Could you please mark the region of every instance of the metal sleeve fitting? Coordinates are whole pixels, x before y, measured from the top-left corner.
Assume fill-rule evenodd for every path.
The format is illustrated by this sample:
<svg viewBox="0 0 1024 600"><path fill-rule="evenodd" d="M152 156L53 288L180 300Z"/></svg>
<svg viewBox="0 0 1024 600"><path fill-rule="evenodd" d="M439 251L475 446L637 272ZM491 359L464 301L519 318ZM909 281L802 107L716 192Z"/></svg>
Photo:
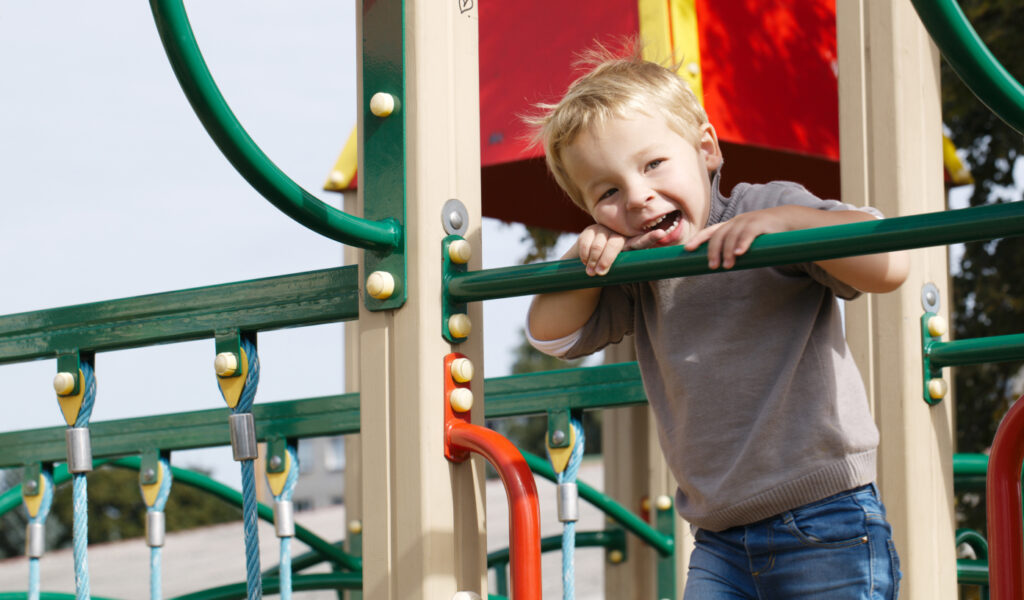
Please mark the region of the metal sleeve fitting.
<svg viewBox="0 0 1024 600"><path fill-rule="evenodd" d="M229 416L230 434L234 461L255 460L258 456L258 450L253 413L237 413Z"/></svg>
<svg viewBox="0 0 1024 600"><path fill-rule="evenodd" d="M86 473L92 471L93 466L92 462L91 443L89 429L85 427L75 427L66 429L67 463L69 472L76 474L79 473Z"/></svg>
<svg viewBox="0 0 1024 600"><path fill-rule="evenodd" d="M578 489L576 483L562 483L557 485L557 508L559 521L564 523L569 522L575 522L579 520L578 494Z"/></svg>
<svg viewBox="0 0 1024 600"><path fill-rule="evenodd" d="M146 511L146 542L149 547L163 547L165 540L165 514L163 511L151 510Z"/></svg>
<svg viewBox="0 0 1024 600"><path fill-rule="evenodd" d="M29 522L26 527L26 532L25 553L28 558L41 558L45 550L45 529L43 523L37 522Z"/></svg>
<svg viewBox="0 0 1024 600"><path fill-rule="evenodd" d="M274 516L275 530L277 537L282 538L295 536L295 526L292 501L288 500L277 500L274 505Z"/></svg>

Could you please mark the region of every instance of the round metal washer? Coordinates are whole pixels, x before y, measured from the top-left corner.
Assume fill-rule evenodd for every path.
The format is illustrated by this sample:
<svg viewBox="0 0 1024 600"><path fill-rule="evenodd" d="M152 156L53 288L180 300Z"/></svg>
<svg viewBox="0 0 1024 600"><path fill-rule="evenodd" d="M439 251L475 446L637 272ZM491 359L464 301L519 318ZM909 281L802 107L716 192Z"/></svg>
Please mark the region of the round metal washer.
<svg viewBox="0 0 1024 600"><path fill-rule="evenodd" d="M922 306L925 311L934 313L938 312L940 305L940 297L938 289L933 283L929 282L922 286L921 297Z"/></svg>
<svg viewBox="0 0 1024 600"><path fill-rule="evenodd" d="M466 208L462 202L456 199L450 199L444 205L442 209L442 221L445 232L449 235L464 235L468 229L469 218Z"/></svg>

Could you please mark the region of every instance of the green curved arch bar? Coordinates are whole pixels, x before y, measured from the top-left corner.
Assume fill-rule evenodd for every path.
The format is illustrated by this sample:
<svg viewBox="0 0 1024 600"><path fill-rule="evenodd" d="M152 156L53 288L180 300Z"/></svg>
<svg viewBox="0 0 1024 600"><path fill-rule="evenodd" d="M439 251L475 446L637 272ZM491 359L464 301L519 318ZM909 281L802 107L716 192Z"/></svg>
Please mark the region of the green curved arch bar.
<svg viewBox="0 0 1024 600"><path fill-rule="evenodd" d="M242 496L239 491L199 473L172 466L171 471L176 482L198 488L238 507L242 506ZM350 555L296 523L296 538L304 543L329 560L344 568L354 571L362 571L362 562L361 558ZM20 483L0 496L0 515L4 514L22 503ZM110 461L102 460L93 461L95 467L107 464L136 471L140 469L141 461L140 457L126 457ZM71 476L65 464L59 464L53 471L54 484L58 486L70 480ZM273 508L259 502L257 509L259 518L267 522L273 522Z"/></svg>
<svg viewBox="0 0 1024 600"><path fill-rule="evenodd" d="M1003 66L992 54L976 32L955 0L912 0L913 5L931 37L959 77L990 110L1019 133L1024 133L1024 88Z"/></svg>
<svg viewBox="0 0 1024 600"><path fill-rule="evenodd" d="M243 128L224 99L210 73L193 34L182 0L151 0L150 4L162 43L181 87L199 119L220 150L239 173L272 204L294 220L319 234L348 245L375 250L386 250L400 247L402 235L401 225L394 219L371 221L350 215L323 202L302 188L281 171L262 151Z"/></svg>

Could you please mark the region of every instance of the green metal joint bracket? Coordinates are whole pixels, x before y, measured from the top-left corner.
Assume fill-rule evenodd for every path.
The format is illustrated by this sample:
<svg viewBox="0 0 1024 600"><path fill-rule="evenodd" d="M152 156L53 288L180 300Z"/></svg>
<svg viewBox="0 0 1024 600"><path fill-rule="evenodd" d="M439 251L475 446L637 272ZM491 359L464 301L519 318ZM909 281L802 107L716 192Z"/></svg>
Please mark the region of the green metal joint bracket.
<svg viewBox="0 0 1024 600"><path fill-rule="evenodd" d="M565 408L548 410L547 445L551 448L565 448L570 446L571 442L571 411Z"/></svg>
<svg viewBox="0 0 1024 600"><path fill-rule="evenodd" d="M466 302L453 302L448 291L448 284L456 274L466 273L468 269L466 263L460 263L452 260L450 253L450 248L453 243L464 241L460 235L448 235L442 241L441 249L442 261L442 304L441 327L442 335L449 343L458 344L466 341L467 336L458 336L450 325L453 316L460 315L466 315L468 309Z"/></svg>
<svg viewBox="0 0 1024 600"><path fill-rule="evenodd" d="M162 455L160 451L156 449L147 449L140 453L139 481L141 485L151 485L159 482L159 462Z"/></svg>
<svg viewBox="0 0 1024 600"><path fill-rule="evenodd" d="M34 497L39 495L42 491L38 483L43 469L42 463L32 463L24 467L23 474L23 479L22 492L24 497Z"/></svg>
<svg viewBox="0 0 1024 600"><path fill-rule="evenodd" d="M363 189L364 218L371 220L391 220L402 233L406 224L407 171L406 156L407 135L406 130L404 4L402 0L366 2L362 7L363 30L362 47L363 88L361 97L363 158L360 168L360 185ZM376 272L389 274L393 282L393 290L385 297L373 297L366 293L364 302L368 310L379 311L401 308L407 298L407 236L403 234L396 247L365 251L363 274L368 279ZM387 110L381 110L381 99L387 100Z"/></svg>
<svg viewBox="0 0 1024 600"><path fill-rule="evenodd" d="M677 598L676 592L677 584L674 545L673 543L673 552L669 554L659 554L657 560L657 578L658 598ZM674 542L675 524L675 516L674 503L668 495L658 496L654 506L655 514L654 518L656 529Z"/></svg>
<svg viewBox="0 0 1024 600"><path fill-rule="evenodd" d="M284 472L287 465L287 450L288 440L280 436L274 436L267 440L267 455L266 469L268 473L279 473Z"/></svg>
<svg viewBox="0 0 1024 600"><path fill-rule="evenodd" d="M82 383L79 375L81 367L81 356L78 350L70 350L58 354L57 359L57 373L70 373L74 380L74 386L72 390L62 395L76 395L81 393L81 387Z"/></svg>
<svg viewBox="0 0 1024 600"><path fill-rule="evenodd" d="M934 344L940 342L948 327L944 318L938 315L940 304L940 295L938 289L933 283L929 282L922 287L921 294L922 307L925 311L921 318L923 391L923 399L929 405L935 405L941 402L948 392L948 385L942 377L942 369L932 365L931 356L931 350Z"/></svg>
<svg viewBox="0 0 1024 600"><path fill-rule="evenodd" d="M241 369L242 361L241 338L242 340L241 332L237 329L215 331L215 353L218 357L223 354L230 354L234 356L235 364L239 366L232 375L217 375L223 377L237 377L242 375Z"/></svg>

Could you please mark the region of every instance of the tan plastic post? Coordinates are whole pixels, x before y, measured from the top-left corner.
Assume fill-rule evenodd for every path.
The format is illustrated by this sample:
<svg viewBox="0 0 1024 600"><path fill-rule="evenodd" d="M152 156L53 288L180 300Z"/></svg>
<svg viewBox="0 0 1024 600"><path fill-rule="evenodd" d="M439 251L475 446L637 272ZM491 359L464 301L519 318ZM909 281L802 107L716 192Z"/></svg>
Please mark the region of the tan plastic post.
<svg viewBox="0 0 1024 600"><path fill-rule="evenodd" d="M352 540L353 526L362 532L363 510L362 477L362 434L347 435L345 441L346 464L345 471L345 515L346 523L345 550L353 551ZM344 393L359 392L360 351L359 344L359 321L349 321L344 324L344 362L345 370ZM350 214L359 214L356 191L343 191L343 210ZM355 247L343 246L343 265L359 264L360 251ZM350 591L344 596L346 600L362 600L362 591ZM360 555L363 550L360 543Z"/></svg>
<svg viewBox="0 0 1024 600"><path fill-rule="evenodd" d="M930 408L923 400L920 345L921 287L929 281L939 288L945 313L949 303L946 247L911 251L911 276L898 292L870 296L847 304L847 333L854 355L862 371L881 434L879 484L894 530L904 576L901 599L951 599L956 597L952 479L953 424L951 399ZM944 210L938 54L909 2L882 0L852 0L837 3L837 30L839 49L842 200L855 204L871 204L890 217Z"/></svg>
<svg viewBox="0 0 1024 600"><path fill-rule="evenodd" d="M459 589L486 594L486 559L483 467L478 459L459 465L449 465L443 454L443 356L454 349L441 336L441 274L442 206L450 197L463 201L469 213L468 240L480 256L480 184L477 40L477 8L470 3L405 0L406 94L403 106L388 118L405 118L407 137L407 220L408 300L400 310L381 312L360 311L360 377L362 454L364 597L376 600L433 600L452 597ZM483 392L482 334L476 333L456 348L479 365L471 386ZM471 320L482 323L479 305L472 305ZM482 424L482 405L472 416ZM480 269L478 257L468 267ZM361 142L359 164L365 164Z"/></svg>

